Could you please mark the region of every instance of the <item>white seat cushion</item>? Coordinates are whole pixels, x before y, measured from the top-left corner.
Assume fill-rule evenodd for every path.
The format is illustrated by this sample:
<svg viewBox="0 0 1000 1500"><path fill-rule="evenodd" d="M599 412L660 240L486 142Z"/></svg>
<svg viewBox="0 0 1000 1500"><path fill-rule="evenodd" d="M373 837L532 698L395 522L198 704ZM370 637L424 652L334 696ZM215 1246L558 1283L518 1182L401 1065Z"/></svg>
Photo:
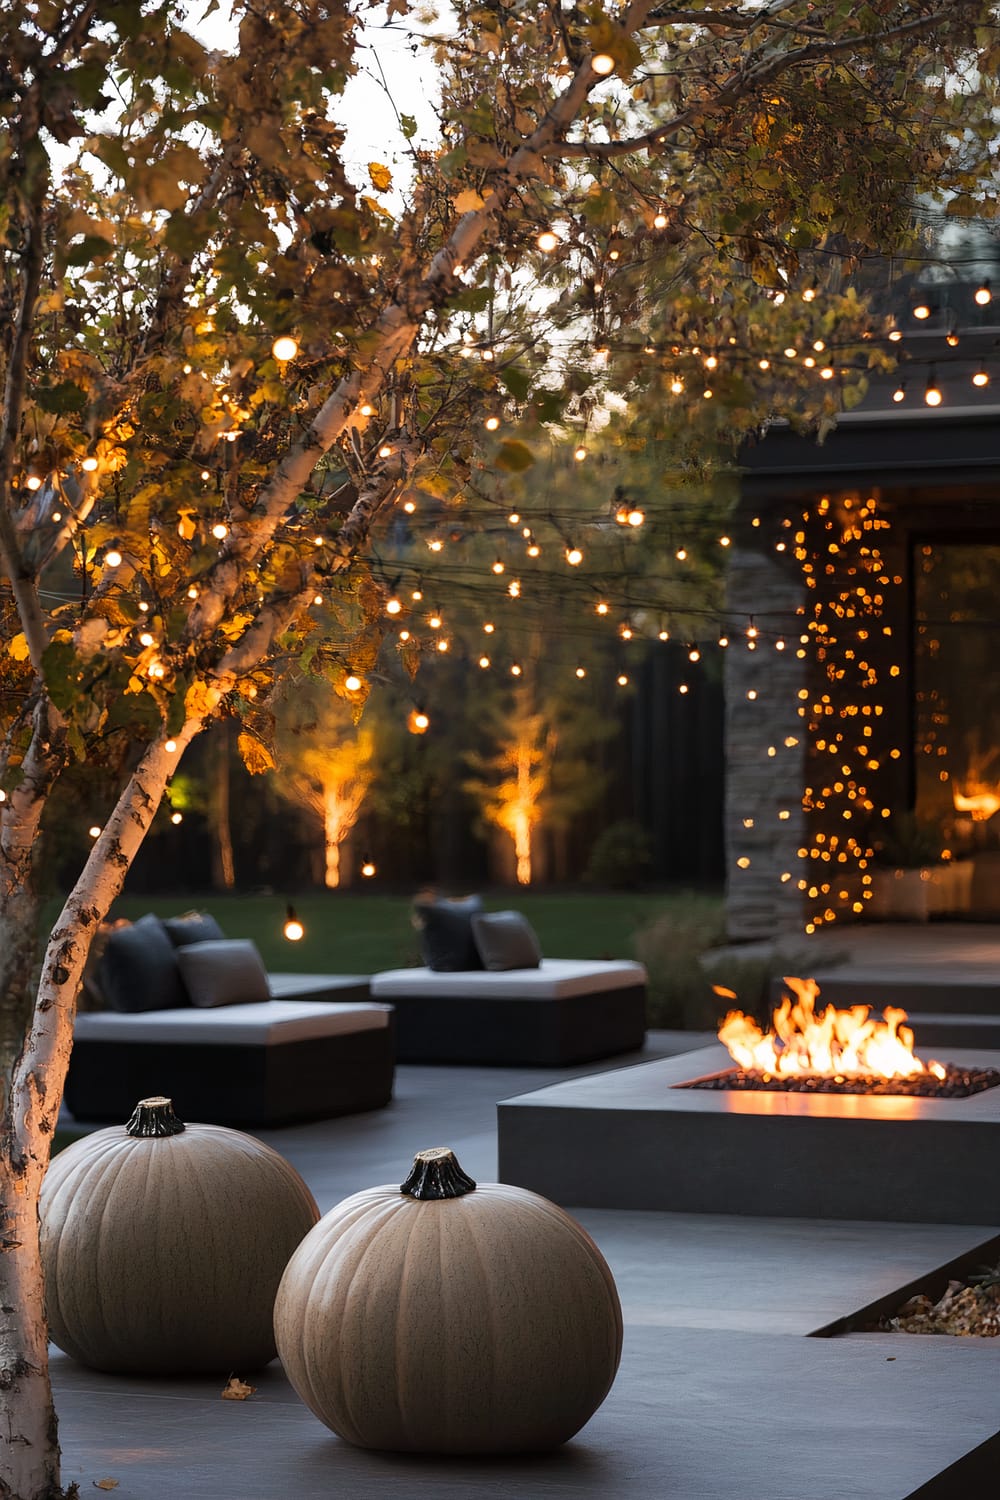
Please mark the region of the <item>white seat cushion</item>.
<svg viewBox="0 0 1000 1500"><path fill-rule="evenodd" d="M643 965L628 960L608 960L543 959L540 967L524 970L439 972L422 967L384 971L371 976L371 994L378 999L455 996L471 998L549 1000L635 987L646 983L647 975Z"/></svg>
<svg viewBox="0 0 1000 1500"><path fill-rule="evenodd" d="M78 1014L75 1024L75 1039L82 1041L268 1045L387 1027L392 1006L383 1004L331 1004L311 1001L273 1000L208 1009L184 1008L136 1013L100 1012Z"/></svg>

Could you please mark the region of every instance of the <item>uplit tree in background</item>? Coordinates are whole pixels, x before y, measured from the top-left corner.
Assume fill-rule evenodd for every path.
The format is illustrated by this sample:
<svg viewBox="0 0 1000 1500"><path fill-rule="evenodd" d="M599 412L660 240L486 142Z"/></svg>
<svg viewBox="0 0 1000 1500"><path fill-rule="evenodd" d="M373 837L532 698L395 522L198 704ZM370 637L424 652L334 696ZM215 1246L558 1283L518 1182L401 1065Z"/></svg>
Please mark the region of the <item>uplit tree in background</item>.
<svg viewBox="0 0 1000 1500"><path fill-rule="evenodd" d="M314 813L323 832L324 886L335 890L342 881L341 846L354 827L374 775L374 738L371 728L355 725L348 705L323 681L302 682L287 677L276 697L274 740L278 758L274 783L279 795Z"/></svg>
<svg viewBox="0 0 1000 1500"><path fill-rule="evenodd" d="M844 5L837 0L786 0L728 8L528 4L455 7L452 30L427 45L441 76L440 141L411 149L396 191L384 163L352 173L340 102L371 18L339 0L305 0L268 10L234 6L231 42L209 49L165 0L20 0L0 17L8 75L0 102L3 256L1 278L0 557L3 587L0 940L5 1005L35 1006L3 1103L4 1208L0 1358L8 1422L0 1463L0 1495L45 1500L62 1493L48 1380L37 1241L37 1202L69 1058L74 1003L90 939L118 891L188 744L215 718L232 717L251 768L270 759L258 716L288 663L363 701L392 617L375 545L399 509L429 502L442 526L488 474L525 472L540 441L579 444L603 419L611 394L626 407L630 443L667 438L692 473L776 411L830 421L885 350L843 277L855 254L909 244L912 185L952 182L976 205L987 182L997 55L990 7L975 0ZM101 827L35 967L36 855L53 789L73 759L106 772ZM385 645L415 668L428 644L412 626ZM389 0L390 25L410 25L409 0ZM340 621L333 632L316 616L334 597Z"/></svg>

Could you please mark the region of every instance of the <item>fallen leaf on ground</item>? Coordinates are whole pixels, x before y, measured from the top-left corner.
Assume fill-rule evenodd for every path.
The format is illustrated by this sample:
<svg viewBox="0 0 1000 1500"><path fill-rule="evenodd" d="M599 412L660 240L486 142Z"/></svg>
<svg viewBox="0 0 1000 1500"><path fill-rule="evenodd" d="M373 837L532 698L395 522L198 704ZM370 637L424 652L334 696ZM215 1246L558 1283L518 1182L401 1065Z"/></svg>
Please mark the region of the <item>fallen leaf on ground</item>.
<svg viewBox="0 0 1000 1500"><path fill-rule="evenodd" d="M238 1377L232 1376L221 1393L222 1399L237 1400L244 1400L256 1392L256 1388L241 1381Z"/></svg>
<svg viewBox="0 0 1000 1500"><path fill-rule="evenodd" d="M100 1490L109 1491L119 1486L119 1480L112 1478L104 1478L93 1482L94 1486Z"/></svg>

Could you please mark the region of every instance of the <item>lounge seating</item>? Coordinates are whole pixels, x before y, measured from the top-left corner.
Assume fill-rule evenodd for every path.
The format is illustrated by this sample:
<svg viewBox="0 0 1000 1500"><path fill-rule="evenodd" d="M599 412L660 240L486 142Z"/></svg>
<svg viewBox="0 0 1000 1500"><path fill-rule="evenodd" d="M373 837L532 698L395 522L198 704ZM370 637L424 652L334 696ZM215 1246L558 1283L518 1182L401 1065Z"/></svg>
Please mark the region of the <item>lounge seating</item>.
<svg viewBox="0 0 1000 1500"><path fill-rule="evenodd" d="M78 1120L125 1122L139 1097L167 1093L182 1119L244 1127L267 1127L379 1108L391 1099L394 1073L393 1007L384 1004L328 1003L305 999L274 999L207 1009L189 1007L136 1013L102 1012L79 1014L65 1094L67 1107Z"/></svg>
<svg viewBox="0 0 1000 1500"><path fill-rule="evenodd" d="M169 1094L182 1118L241 1126L273 1126L381 1107L391 1098L395 1059L392 1007L370 1003L366 976L267 974L255 945L247 940L226 940L212 917L195 913L162 922L152 914L103 934L100 954L84 987L90 1006L77 1015L74 1047L66 1087L66 1105L78 1120L127 1120L137 1098L152 1094Z"/></svg>
<svg viewBox="0 0 1000 1500"><path fill-rule="evenodd" d="M589 1061L642 1047L645 1033L646 971L641 964L629 961L542 959L538 967L444 972L423 968L398 969L375 974L371 980L372 999L389 1002L396 1008L397 1058L405 1062L559 1066Z"/></svg>

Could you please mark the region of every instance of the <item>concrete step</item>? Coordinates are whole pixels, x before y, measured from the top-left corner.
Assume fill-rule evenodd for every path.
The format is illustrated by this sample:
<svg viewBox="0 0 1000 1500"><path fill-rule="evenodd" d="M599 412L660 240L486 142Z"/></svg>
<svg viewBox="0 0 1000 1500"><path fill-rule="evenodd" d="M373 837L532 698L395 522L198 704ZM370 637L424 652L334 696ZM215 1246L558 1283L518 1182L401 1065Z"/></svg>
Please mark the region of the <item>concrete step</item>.
<svg viewBox="0 0 1000 1500"><path fill-rule="evenodd" d="M950 974L939 965L934 968L862 967L853 964L842 969L816 970L814 975L820 987L820 1003L844 1007L865 1003L878 1012L888 1005L901 1007L912 1013L1000 1016L1000 966L996 973ZM771 998L776 1003L780 1000L784 982L777 977L771 984Z"/></svg>
<svg viewBox="0 0 1000 1500"><path fill-rule="evenodd" d="M1000 1016L921 1013L910 1015L909 1023L914 1033L914 1045L924 1051L934 1047L1000 1051Z"/></svg>

